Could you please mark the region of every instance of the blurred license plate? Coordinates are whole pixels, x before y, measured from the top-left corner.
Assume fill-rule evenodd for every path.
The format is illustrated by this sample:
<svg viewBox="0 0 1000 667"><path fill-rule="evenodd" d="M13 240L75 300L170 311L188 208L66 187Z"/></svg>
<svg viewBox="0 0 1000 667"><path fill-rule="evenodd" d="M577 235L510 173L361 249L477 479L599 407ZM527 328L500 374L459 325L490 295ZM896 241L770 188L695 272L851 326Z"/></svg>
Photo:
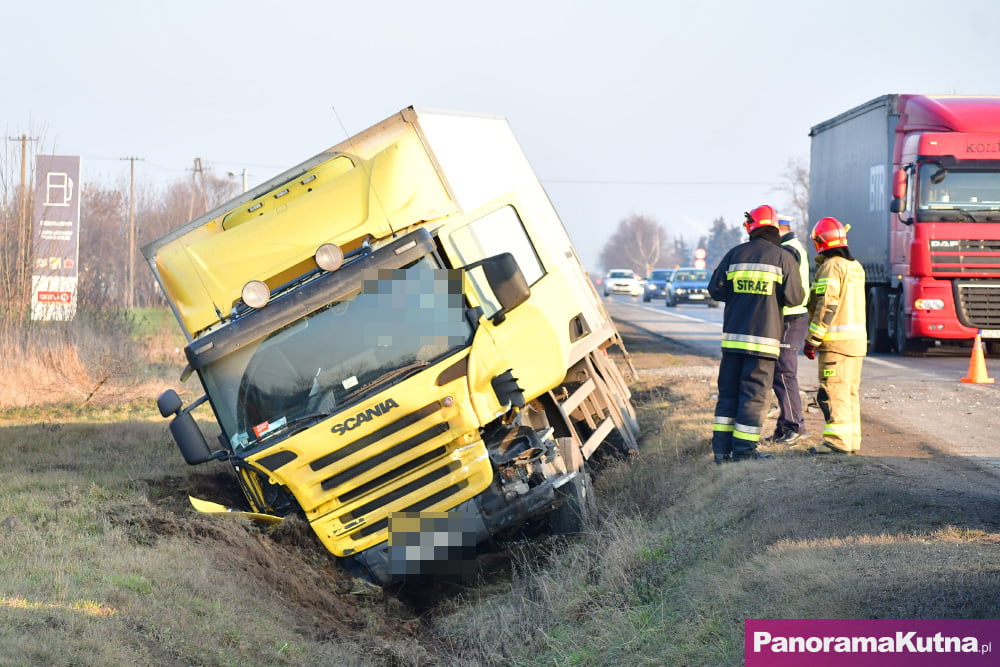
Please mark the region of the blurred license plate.
<svg viewBox="0 0 1000 667"><path fill-rule="evenodd" d="M983 329L980 334L982 338L1000 338L1000 329Z"/></svg>
<svg viewBox="0 0 1000 667"><path fill-rule="evenodd" d="M704 298L704 295L700 294L692 294L688 297L692 300L700 300Z"/></svg>

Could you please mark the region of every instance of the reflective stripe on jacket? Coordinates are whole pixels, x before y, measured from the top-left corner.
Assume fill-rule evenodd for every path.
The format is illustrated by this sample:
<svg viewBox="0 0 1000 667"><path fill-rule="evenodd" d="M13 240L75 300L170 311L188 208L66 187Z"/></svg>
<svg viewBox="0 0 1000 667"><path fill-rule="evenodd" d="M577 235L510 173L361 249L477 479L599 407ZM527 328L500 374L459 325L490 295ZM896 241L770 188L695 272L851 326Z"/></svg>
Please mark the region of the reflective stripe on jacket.
<svg viewBox="0 0 1000 667"><path fill-rule="evenodd" d="M817 259L818 268L809 298L808 309L810 320L806 341L815 347L849 356L864 356L867 351L865 284L865 272L859 262L835 255L827 256L819 255Z"/></svg>
<svg viewBox="0 0 1000 667"><path fill-rule="evenodd" d="M729 250L715 270L708 287L712 299L725 302L722 341L722 349L726 351L776 358L779 354L783 327L782 308L788 303L799 303L805 294L797 265L792 255L778 245L758 236Z"/></svg>

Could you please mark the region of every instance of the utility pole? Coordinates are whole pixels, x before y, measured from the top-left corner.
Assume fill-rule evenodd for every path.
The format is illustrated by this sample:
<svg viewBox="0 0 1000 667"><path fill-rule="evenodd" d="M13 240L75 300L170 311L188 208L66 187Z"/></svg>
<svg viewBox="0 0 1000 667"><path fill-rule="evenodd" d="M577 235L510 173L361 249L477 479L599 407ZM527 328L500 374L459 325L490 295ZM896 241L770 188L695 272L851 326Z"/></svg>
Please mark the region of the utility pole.
<svg viewBox="0 0 1000 667"><path fill-rule="evenodd" d="M203 212L208 211L208 203L207 190L204 172L200 158L195 157L192 175L192 180L191 193L189 201L189 207L188 220L194 219L194 203L198 177L200 176Z"/></svg>
<svg viewBox="0 0 1000 667"><path fill-rule="evenodd" d="M8 137L9 141L21 142L20 188L19 192L20 222L19 247L16 255L18 262L19 269L23 272L16 284L23 286L27 292L30 288L28 282L31 271L30 265L31 261L31 216L28 203L27 168L27 142L32 141L38 141L39 137L31 137L23 134L19 137ZM17 278L17 269L12 273L12 277Z"/></svg>
<svg viewBox="0 0 1000 667"><path fill-rule="evenodd" d="M120 158L122 160L128 160L130 163L130 182L129 201L128 240L129 246L127 276L127 282L126 305L129 310L132 310L134 306L134 275L136 244L135 213L135 161L144 159L135 156Z"/></svg>

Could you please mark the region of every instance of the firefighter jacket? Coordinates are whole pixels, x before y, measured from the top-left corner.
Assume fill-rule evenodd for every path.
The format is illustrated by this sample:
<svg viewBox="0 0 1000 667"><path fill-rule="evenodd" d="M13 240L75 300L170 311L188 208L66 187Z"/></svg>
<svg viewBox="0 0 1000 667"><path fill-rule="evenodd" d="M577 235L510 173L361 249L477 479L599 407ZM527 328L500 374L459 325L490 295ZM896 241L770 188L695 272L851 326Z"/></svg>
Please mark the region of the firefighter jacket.
<svg viewBox="0 0 1000 667"><path fill-rule="evenodd" d="M797 315L803 315L807 313L807 304L809 293L807 289L809 285L809 271L806 251L803 245L795 236L793 232L790 232L781 236L781 245L787 250L792 253L798 263L801 282L805 291L803 298L800 302L791 303L783 308L783 314L785 317Z"/></svg>
<svg viewBox="0 0 1000 667"><path fill-rule="evenodd" d="M808 304L810 320L806 341L818 349L850 356L865 356L867 349L865 285L865 272L859 262L837 255L826 256L821 254L816 257L817 269Z"/></svg>
<svg viewBox="0 0 1000 667"><path fill-rule="evenodd" d="M780 246L759 236L735 247L727 253L713 273L708 289L713 299L725 302L722 341L722 350L772 358L779 357L783 326L782 308L786 305L800 303L805 295L797 263L792 255Z"/></svg>

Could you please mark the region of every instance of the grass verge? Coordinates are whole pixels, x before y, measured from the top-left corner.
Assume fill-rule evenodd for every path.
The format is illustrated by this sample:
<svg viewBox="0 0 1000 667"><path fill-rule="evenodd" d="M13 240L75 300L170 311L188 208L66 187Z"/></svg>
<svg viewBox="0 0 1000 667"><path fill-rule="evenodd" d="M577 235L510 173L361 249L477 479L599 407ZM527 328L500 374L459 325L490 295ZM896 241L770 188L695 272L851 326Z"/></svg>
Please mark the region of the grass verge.
<svg viewBox="0 0 1000 667"><path fill-rule="evenodd" d="M80 409L23 407L0 414L0 446L5 458L3 493L0 497L0 653L9 664L86 665L741 665L744 618L995 618L1000 616L1000 508L995 479L962 467L961 462L935 458L929 466L913 465L900 456L878 456L878 433L865 440L873 454L848 458L805 457L779 450L777 460L718 466L709 462L708 426L714 403L714 362L674 353L634 332L628 340L640 378L634 389L645 438L639 460L605 468L597 478L599 514L590 531L574 541L537 540L512 549L506 576L460 589L420 610L391 595L368 589L336 567L307 526L290 520L274 531L241 519L198 516L186 505L188 493L224 501L238 494L223 465L185 466L148 397Z"/></svg>

